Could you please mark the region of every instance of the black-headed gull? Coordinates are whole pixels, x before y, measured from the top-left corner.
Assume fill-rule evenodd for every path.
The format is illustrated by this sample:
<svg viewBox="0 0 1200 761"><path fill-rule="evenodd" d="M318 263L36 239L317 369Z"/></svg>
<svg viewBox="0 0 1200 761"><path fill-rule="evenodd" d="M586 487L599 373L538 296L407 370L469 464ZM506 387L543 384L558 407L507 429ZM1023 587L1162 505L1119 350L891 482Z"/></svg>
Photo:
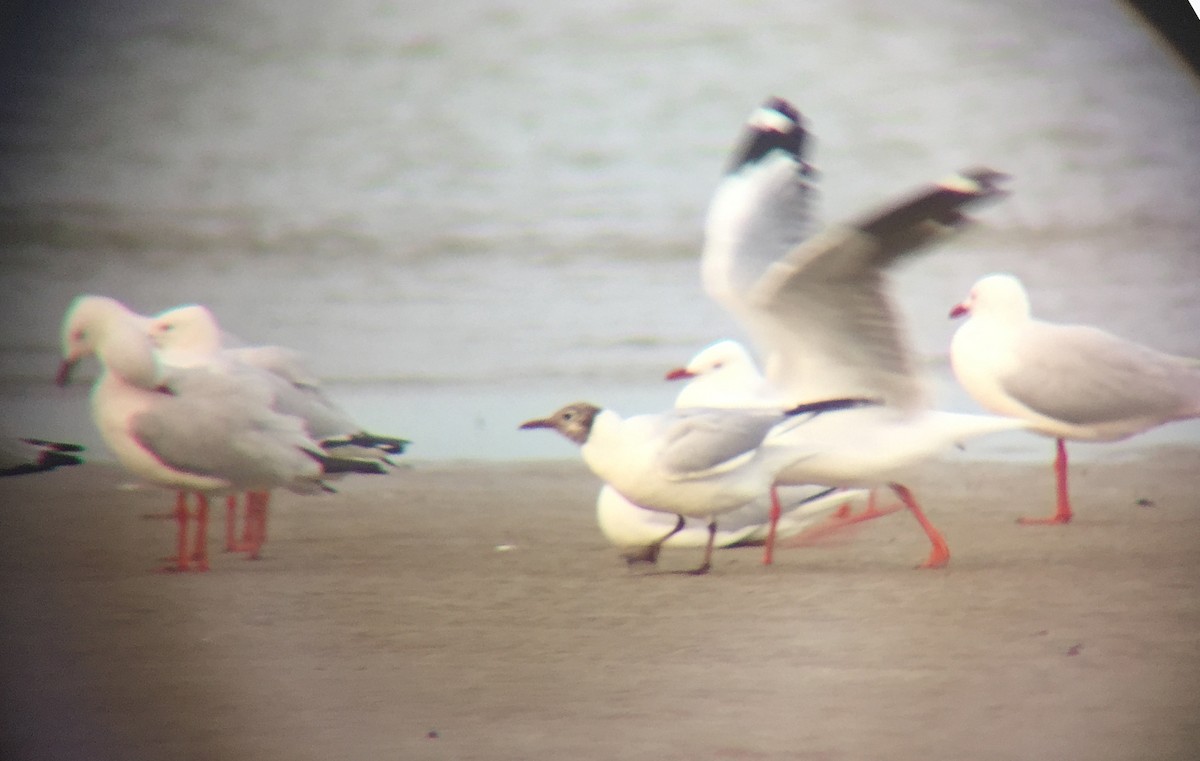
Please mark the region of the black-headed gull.
<svg viewBox="0 0 1200 761"><path fill-rule="evenodd" d="M388 455L402 453L410 441L367 432L327 395L299 352L280 346L248 346L223 332L216 317L206 306L191 304L168 309L150 318L147 329L155 343L161 362L172 367L205 367L221 373L235 375L256 375L271 388L274 411L304 419L306 432L328 452L347 458L376 458L389 463ZM265 540L269 494L251 492L246 495L246 522L240 542L232 535L237 496L227 496L226 549L244 551L252 558L256 557Z"/></svg>
<svg viewBox="0 0 1200 761"><path fill-rule="evenodd" d="M692 572L700 575L709 571L717 524L716 515L737 509L765 493L772 493L773 513L779 509L774 484L778 471L813 454L796 447L774 447L775 437L829 413L870 404L862 399L834 399L798 406L787 411L771 410L674 409L661 413L622 418L618 413L584 402L568 405L549 417L523 422L521 429L551 428L580 446L583 459L592 472L633 503L644 508L677 515L676 528L648 547L642 559L654 562L662 543L685 525L685 517L707 518L709 533L704 562Z"/></svg>
<svg viewBox="0 0 1200 761"><path fill-rule="evenodd" d="M951 343L951 362L958 381L978 403L990 411L1026 420L1032 430L1056 439L1057 510L1049 518L1022 518L1019 522L1029 524L1066 524L1073 516L1069 498L1065 440L1110 441L1123 439L1171 421L1200 417L1200 362L1166 354L1089 326L1053 324L1033 318L1027 292L1016 276L995 273L976 281L966 298L949 312L952 318L969 316L956 332Z"/></svg>
<svg viewBox="0 0 1200 761"><path fill-rule="evenodd" d="M0 476L13 476L48 471L59 467L82 464L83 460L79 454L84 448L79 445L48 441L40 439L8 437L0 437Z"/></svg>
<svg viewBox="0 0 1200 761"><path fill-rule="evenodd" d="M728 372L709 375L686 385L675 399L675 408L702 407L784 409L783 397L773 395L741 345L733 341L725 341L711 347L697 356L689 366L723 366L730 357ZM868 497L866 492L806 486L794 486L780 490L778 495L782 511L777 527L777 538L798 545L808 537L823 536L835 528L858 522L866 517L847 518L850 507ZM626 499L606 483L597 495L597 521L604 536L636 562L642 557L639 551L659 540L677 522L673 516L644 509ZM735 547L764 544L769 536L771 499L765 494L740 508L722 515L714 544L718 547ZM698 519L687 519L683 527L662 545L669 547L687 547L704 546L707 536L707 523ZM668 374L668 381L694 376L688 369L681 368ZM821 515L833 513L822 526L814 525ZM748 368L749 374L742 377L738 368ZM889 513L877 510L878 516ZM746 362L737 361L744 355Z"/></svg>
<svg viewBox="0 0 1200 761"><path fill-rule="evenodd" d="M95 296L78 297L65 316L63 330L63 363L57 376L60 383L68 381L71 368L85 356L96 355L102 368L91 393L92 416L104 441L127 469L150 482L176 489L177 558L170 570L207 570L207 495L246 491L266 492L279 487L307 495L330 490L323 478L338 472L383 473L378 462L330 457L304 430L303 420L272 411L270 389L199 368L163 370L145 328L145 320L114 299ZM194 551L187 550L187 491L197 494L197 533Z"/></svg>
<svg viewBox="0 0 1200 761"><path fill-rule="evenodd" d="M923 527L933 547L923 567L942 567L950 560L946 542L924 515L909 490L896 480L908 466L964 438L1013 427L1012 422L928 411L923 381L915 369L914 356L886 288L885 269L904 256L951 236L969 222L963 208L1005 195L999 184L1006 176L986 168L971 169L922 188L856 218L810 236L808 208L813 196L812 173L802 156L806 135L796 108L775 97L751 114L727 175L714 194L706 221L701 270L704 289L746 329L765 357L767 395L780 395L791 404L819 398L856 397L879 399L886 405L852 412L794 432L796 446L809 446L811 436L822 436L827 447L780 473L780 482L865 486L888 484ZM769 541L763 562L771 562ZM749 396L763 396L763 389L754 389Z"/></svg>

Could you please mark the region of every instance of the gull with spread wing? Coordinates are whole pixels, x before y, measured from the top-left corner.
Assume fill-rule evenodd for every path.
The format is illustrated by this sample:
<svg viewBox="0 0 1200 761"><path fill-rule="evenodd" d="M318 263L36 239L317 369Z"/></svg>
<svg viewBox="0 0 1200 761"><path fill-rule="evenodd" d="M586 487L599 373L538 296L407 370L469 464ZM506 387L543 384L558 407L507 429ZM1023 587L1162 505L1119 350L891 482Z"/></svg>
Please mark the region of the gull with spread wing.
<svg viewBox="0 0 1200 761"><path fill-rule="evenodd" d="M701 267L703 287L749 334L764 358L762 376L739 367L740 378L722 384L754 384L743 396L802 403L811 399L850 397L878 399L884 404L826 417L778 439L780 445L792 444L814 453L782 470L778 482L865 487L888 485L922 526L931 543L931 553L920 567L937 568L949 563L948 545L900 480L911 466L947 447L979 435L1024 427L1024 422L996 417L935 412L929 408L925 386L886 284L886 270L907 256L954 236L971 222L964 209L1003 196L1003 174L986 168L970 169L921 188L844 222L812 234L809 209L815 194L812 169L803 156L808 137L796 108L775 97L751 114L725 177L715 192L707 215ZM771 563L772 539L768 539L763 562ZM721 406L720 393L707 404Z"/></svg>

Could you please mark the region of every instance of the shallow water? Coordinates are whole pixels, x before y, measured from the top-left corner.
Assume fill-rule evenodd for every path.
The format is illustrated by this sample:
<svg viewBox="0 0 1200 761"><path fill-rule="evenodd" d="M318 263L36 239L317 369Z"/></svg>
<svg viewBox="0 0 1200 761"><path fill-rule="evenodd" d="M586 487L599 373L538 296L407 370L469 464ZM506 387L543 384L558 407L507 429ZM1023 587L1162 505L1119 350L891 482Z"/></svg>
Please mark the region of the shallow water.
<svg viewBox="0 0 1200 761"><path fill-rule="evenodd" d="M0 105L0 238L4 251L0 375L5 428L95 444L82 388L52 389L59 321L72 296L85 292L110 294L147 313L188 301L209 304L230 331L248 340L303 348L338 398L370 429L410 436L419 459L570 457L573 448L547 434L517 434L517 423L583 397L632 413L666 407L676 390L658 379L707 343L739 331L700 291L697 260L703 211L744 116L768 93L794 99L815 131L824 219L834 219L963 165L988 164L1012 173L1014 196L980 213L981 227L897 272L897 296L946 409L975 410L947 374L948 311L980 274L1005 269L1023 276L1042 317L1097 324L1165 350L1200 356L1200 213L1200 103L1196 82L1119 6L1091 2L1005 3L767 2L701 10L678 0L650 3L446 2L416 11L382 2L293 3L241 0L210 8L191 3L126 4L120 12L44 20L41 41L7 49L0 84L14 96ZM1049 443L1022 436L977 450L1001 456L1048 457ZM1123 445L1133 451L1162 441L1198 443L1200 425L1174 425Z"/></svg>

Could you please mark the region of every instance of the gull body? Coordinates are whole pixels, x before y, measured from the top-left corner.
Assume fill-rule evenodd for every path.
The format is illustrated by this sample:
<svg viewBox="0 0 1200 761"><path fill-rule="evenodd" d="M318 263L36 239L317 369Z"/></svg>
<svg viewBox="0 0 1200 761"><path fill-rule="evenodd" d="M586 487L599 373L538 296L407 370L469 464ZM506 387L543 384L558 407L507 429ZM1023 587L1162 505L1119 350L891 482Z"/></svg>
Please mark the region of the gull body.
<svg viewBox="0 0 1200 761"><path fill-rule="evenodd" d="M687 519L682 529L672 532L678 521L674 515L642 508L628 500L606 483L597 496L597 522L605 538L618 548L637 550L652 545L671 532L661 546L674 548L703 547L707 540L707 522L693 518ZM824 488L788 487L778 489L782 513L777 529L777 539L783 541L819 528L819 522L833 512L866 500L868 496L867 490L844 490ZM720 516L714 546L719 548L761 545L767 540L771 502L768 494L761 494L750 502Z"/></svg>
<svg viewBox="0 0 1200 761"><path fill-rule="evenodd" d="M701 352L687 364L667 374L667 380L689 379L675 399L675 408L733 408L780 409L785 406L783 397L772 389L759 372L747 350L738 341L719 341ZM837 511L822 528L831 528L864 520L864 516L842 517L850 505L867 497L867 492L828 489L823 487L793 486L779 492L781 518L777 525L777 539L789 539L805 532L818 533L814 523L823 515ZM605 537L615 546L626 549L651 546L678 523L673 516L639 507L606 483L598 493L596 507L598 524ZM765 543L770 535L772 500L770 494L760 494L753 500L730 512L722 514L715 541L716 547L734 547ZM690 518L661 545L668 547L704 546L708 527L702 520Z"/></svg>
<svg viewBox="0 0 1200 761"><path fill-rule="evenodd" d="M380 436L366 432L339 406L324 391L299 352L279 346L250 346L223 331L212 311L201 305L192 304L172 308L149 318L148 331L156 346L159 360L167 366L189 368L203 367L244 383L262 386L270 395L272 408L277 412L304 420L305 431L328 452L335 452L341 457L372 459L391 465L388 455L402 453L409 441L398 438ZM227 496L226 549L247 551L252 559L256 557L265 541L269 492L251 491L246 494L246 518L241 540L235 538L233 527L237 504L236 495Z"/></svg>
<svg viewBox="0 0 1200 761"><path fill-rule="evenodd" d="M1068 493L1066 440L1116 441L1172 421L1200 417L1200 365L1194 360L1163 353L1090 326L1055 324L1034 318L1024 285L1013 275L993 274L976 281L966 298L951 310L951 317L969 317L954 334L951 346L951 363L958 381L979 404L990 411L1024 420L1031 430L1056 439L1057 510L1053 516L1043 519L1021 519L1025 523L1068 523L1073 516Z"/></svg>
<svg viewBox="0 0 1200 761"><path fill-rule="evenodd" d="M677 515L677 530L682 529L685 517L708 518L709 536L704 563L696 571L702 573L709 570L718 514L734 510L773 489L776 473L790 464L811 454L795 447L774 447L775 437L820 415L862 404L861 400L831 400L785 411L775 410L674 409L661 413L622 418L618 413L584 402L568 405L547 418L527 421L521 429L546 428L555 430L580 446L582 458L592 472L631 502L643 508ZM664 538L652 548L653 561Z"/></svg>
<svg viewBox="0 0 1200 761"><path fill-rule="evenodd" d="M180 530L176 570L190 570L186 546L186 492L197 494L199 529L196 554L202 570L207 568L205 536L209 495L243 491L268 491L280 487L305 495L329 490L323 480L333 472L382 472L377 464L329 457L304 430L303 420L273 411L268 389L201 368L165 368L158 360L146 329L146 320L114 299L87 295L76 300L63 321L63 364L59 372L60 383L68 380L71 368L85 356L96 355L102 368L91 393L92 418L105 442L124 467L147 481L178 490L175 515Z"/></svg>
<svg viewBox="0 0 1200 761"><path fill-rule="evenodd" d="M807 136L796 108L774 97L751 115L726 176L716 190L707 215L701 269L703 288L745 328L764 358L764 385L753 385L743 397L782 399L791 404L819 398L857 397L881 400L885 406L827 419L819 429L798 430L786 443L815 450L814 456L797 461L781 473L779 482L891 487L925 529L933 547L924 567L941 567L949 561L949 549L905 487L894 479L909 465L958 440L1014 424L949 417L929 411L927 390L886 285L886 270L909 255L950 238L968 224L965 208L1002 196L1002 174L986 168L973 168L920 188L847 221L812 233L809 210L815 195L812 170L803 157ZM823 438L824 447L814 447L810 436ZM771 562L769 541L763 562Z"/></svg>
<svg viewBox="0 0 1200 761"><path fill-rule="evenodd" d="M172 308L150 318L149 329L163 363L175 367L207 367L226 373L261 376L261 382L269 385L277 412L303 418L310 436L323 443L326 449L352 445L356 456L367 454L364 450L374 449L383 454L401 454L409 442L403 439L375 435L367 432L327 395L299 352L280 346L246 346L222 331L215 316L207 307L193 304Z"/></svg>

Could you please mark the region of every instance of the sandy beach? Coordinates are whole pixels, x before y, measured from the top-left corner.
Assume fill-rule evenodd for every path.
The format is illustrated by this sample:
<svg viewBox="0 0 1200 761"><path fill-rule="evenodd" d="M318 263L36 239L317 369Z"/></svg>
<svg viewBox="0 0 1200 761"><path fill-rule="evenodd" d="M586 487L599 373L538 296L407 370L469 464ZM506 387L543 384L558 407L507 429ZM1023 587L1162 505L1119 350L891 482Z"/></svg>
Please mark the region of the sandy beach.
<svg viewBox="0 0 1200 761"><path fill-rule="evenodd" d="M761 567L758 548L720 551L709 577L629 571L593 524L596 480L579 463L429 464L343 485L338 494L317 498L277 495L265 557L257 562L217 551L207 574L160 574L152 570L171 545L171 523L141 517L171 504L164 491L127 488L117 468L100 463L1 482L5 756L9 759L871 759L1191 759L1200 743L1200 518L1195 495L1195 451L1168 448L1139 461L1081 463L1073 472L1077 522L1066 528L1017 527L1016 516L1050 509L1049 466L956 461L932 464L910 483L950 542L954 560L946 571L913 571L928 547L917 525L903 513L868 524L849 540L781 552L774 567ZM665 552L660 571L691 567L696 551ZM220 518L210 528L219 551Z"/></svg>

